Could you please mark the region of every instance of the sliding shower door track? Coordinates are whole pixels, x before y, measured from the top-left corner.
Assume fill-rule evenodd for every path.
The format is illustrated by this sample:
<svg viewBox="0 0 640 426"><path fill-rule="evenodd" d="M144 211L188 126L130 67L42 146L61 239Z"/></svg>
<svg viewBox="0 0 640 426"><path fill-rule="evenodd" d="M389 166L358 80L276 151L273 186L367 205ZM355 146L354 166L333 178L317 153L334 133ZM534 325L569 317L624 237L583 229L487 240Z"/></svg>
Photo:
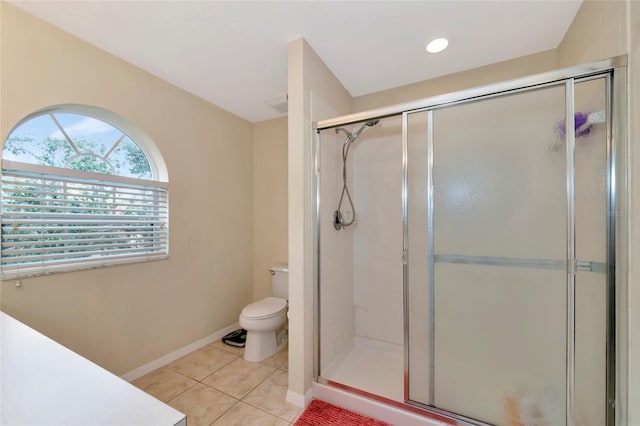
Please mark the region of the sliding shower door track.
<svg viewBox="0 0 640 426"><path fill-rule="evenodd" d="M409 400L402 402L388 398L354 387L318 376L317 383L348 392L354 395L365 398L402 410L419 415L427 419L435 421L443 425L468 426L495 426L490 424L429 405Z"/></svg>
<svg viewBox="0 0 640 426"><path fill-rule="evenodd" d="M434 257L434 263L470 264L481 265L489 265L541 269L558 270L565 271L571 266L571 262L564 260L539 259L504 257L482 256L451 255L436 254ZM575 262L575 271L592 272L606 274L607 270L606 263L593 261L578 261Z"/></svg>

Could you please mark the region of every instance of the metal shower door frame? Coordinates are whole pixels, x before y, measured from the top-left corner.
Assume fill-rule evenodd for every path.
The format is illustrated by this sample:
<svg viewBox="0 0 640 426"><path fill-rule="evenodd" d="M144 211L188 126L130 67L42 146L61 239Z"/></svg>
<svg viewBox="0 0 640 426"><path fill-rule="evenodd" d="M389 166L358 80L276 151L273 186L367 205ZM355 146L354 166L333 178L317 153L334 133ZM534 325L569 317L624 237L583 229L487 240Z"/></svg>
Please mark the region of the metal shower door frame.
<svg viewBox="0 0 640 426"><path fill-rule="evenodd" d="M628 370L626 356L627 310L615 308L625 306L627 283L627 238L628 231L627 198L628 164L625 122L627 113L626 95L627 75L627 56L623 55L594 63L550 72L491 85L433 97L421 100L317 122L315 128L317 133L314 162L316 195L315 199L316 215L315 291L316 299L314 320L315 363L314 376L317 382L332 385L321 377L320 364L320 302L321 282L319 262L321 253L320 246L320 131L343 125L402 115L402 159L403 269L405 361L404 376L405 404L454 420L461 424L482 426L486 423L434 407L434 369L434 308L433 304L435 255L433 241L433 111L445 107L495 98L547 87L564 85L567 123L567 243L567 361L566 426L574 426L575 352L575 272L582 270L606 269L607 301L607 334L606 361L607 426L622 425L626 418L627 383L624 376ZM607 265L585 265L575 260L575 149L573 89L576 83L596 78L606 78L607 140ZM409 400L409 315L408 308L408 116L420 112L427 112L428 180L428 222L427 231L428 235L429 271L430 363L429 405ZM366 392L346 387L350 391L366 395ZM627 221L617 221L619 215L626 217ZM398 405L393 400L388 403Z"/></svg>

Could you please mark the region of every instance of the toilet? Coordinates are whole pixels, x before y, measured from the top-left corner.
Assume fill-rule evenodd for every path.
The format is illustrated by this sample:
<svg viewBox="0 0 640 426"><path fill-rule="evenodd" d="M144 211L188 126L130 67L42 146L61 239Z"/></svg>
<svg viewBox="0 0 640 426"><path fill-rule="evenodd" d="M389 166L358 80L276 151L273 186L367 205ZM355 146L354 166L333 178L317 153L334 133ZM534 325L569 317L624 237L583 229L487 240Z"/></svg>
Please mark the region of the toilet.
<svg viewBox="0 0 640 426"><path fill-rule="evenodd" d="M268 297L250 304L243 308L239 318L239 325L247 331L244 355L244 359L253 362L259 362L269 357L281 349L287 342L288 275L288 268L285 264L270 268L272 284L272 297Z"/></svg>

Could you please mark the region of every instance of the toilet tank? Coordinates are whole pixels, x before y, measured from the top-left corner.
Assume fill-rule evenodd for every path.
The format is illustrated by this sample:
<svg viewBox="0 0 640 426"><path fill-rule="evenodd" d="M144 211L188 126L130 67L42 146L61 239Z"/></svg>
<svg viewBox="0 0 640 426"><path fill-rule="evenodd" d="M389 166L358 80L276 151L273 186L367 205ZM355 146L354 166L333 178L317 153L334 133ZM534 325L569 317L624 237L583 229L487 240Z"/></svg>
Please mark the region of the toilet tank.
<svg viewBox="0 0 640 426"><path fill-rule="evenodd" d="M278 265L271 268L272 280L272 296L283 299L288 300L288 265Z"/></svg>

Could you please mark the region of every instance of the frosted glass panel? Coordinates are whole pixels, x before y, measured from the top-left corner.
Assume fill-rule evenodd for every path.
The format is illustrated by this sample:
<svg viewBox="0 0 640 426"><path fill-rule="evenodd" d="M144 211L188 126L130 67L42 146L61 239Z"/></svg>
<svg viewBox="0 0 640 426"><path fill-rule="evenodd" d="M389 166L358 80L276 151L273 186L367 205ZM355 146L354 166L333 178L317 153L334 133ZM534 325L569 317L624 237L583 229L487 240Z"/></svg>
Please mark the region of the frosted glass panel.
<svg viewBox="0 0 640 426"><path fill-rule="evenodd" d="M435 406L496 425L510 425L516 423L561 425L565 417L566 371L566 289L567 225L566 154L564 140L557 130L565 115L564 86L556 86L434 111L434 164L435 344ZM529 262L530 268L506 266L511 262Z"/></svg>
<svg viewBox="0 0 640 426"><path fill-rule="evenodd" d="M427 133L427 112L409 114L407 135L408 139L407 171L408 209L407 217L408 233L407 237L408 251L407 284L409 311L408 329L410 342L409 349L409 399L429 405L430 365L430 332L428 279L429 275L428 254L428 236L427 232L428 212L427 162L428 158Z"/></svg>
<svg viewBox="0 0 640 426"><path fill-rule="evenodd" d="M607 126L605 120L606 99L605 78L575 84L574 92L575 98L576 126L581 123L580 117L586 122L576 130L576 237L576 257L581 260L593 260L601 262L606 262L606 221L608 212L606 211L607 183Z"/></svg>
<svg viewBox="0 0 640 426"><path fill-rule="evenodd" d="M606 263L607 219L606 203L607 191L606 113L606 87L604 78L575 84L575 102L576 122L579 126L576 131L576 256L579 260ZM576 372L575 403L577 424L596 425L604 425L606 412L606 335L607 277L603 270L599 273L589 272L578 272L576 279Z"/></svg>
<svg viewBox="0 0 640 426"><path fill-rule="evenodd" d="M537 424L562 425L565 414L566 273L562 271L526 269L479 265L435 264L435 300L436 304L435 339L435 406L496 425L513 425L515 418L509 414L516 412L538 411L549 423L528 422L523 424Z"/></svg>
<svg viewBox="0 0 640 426"><path fill-rule="evenodd" d="M558 142L554 128L565 116L564 87L559 86L434 111L434 134L435 236L436 254L445 254L566 260L566 157L564 149L556 149Z"/></svg>
<svg viewBox="0 0 640 426"><path fill-rule="evenodd" d="M576 337L575 382L575 409L576 425L605 425L606 405L606 275L589 272L579 272L576 277Z"/></svg>

